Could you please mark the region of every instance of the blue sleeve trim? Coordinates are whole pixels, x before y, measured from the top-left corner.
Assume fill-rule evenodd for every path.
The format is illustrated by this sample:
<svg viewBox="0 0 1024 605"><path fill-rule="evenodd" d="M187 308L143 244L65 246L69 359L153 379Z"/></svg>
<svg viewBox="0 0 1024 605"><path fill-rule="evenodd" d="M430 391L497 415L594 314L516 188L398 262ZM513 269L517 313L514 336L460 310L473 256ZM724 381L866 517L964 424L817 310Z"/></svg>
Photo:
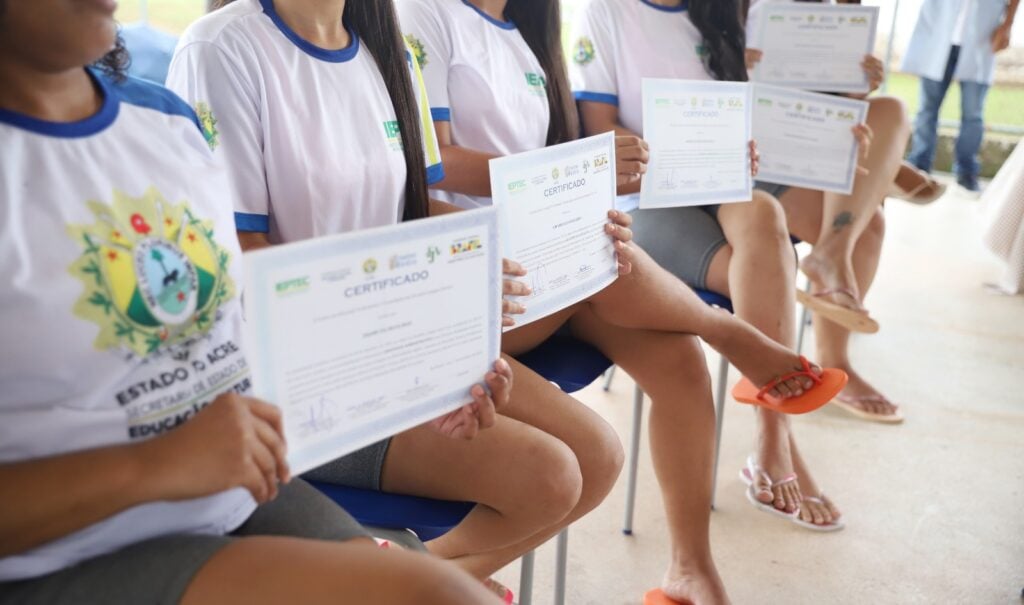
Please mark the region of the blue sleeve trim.
<svg viewBox="0 0 1024 605"><path fill-rule="evenodd" d="M235 212L234 216L237 231L250 232L254 232L269 233L269 215L253 214Z"/></svg>
<svg viewBox="0 0 1024 605"><path fill-rule="evenodd" d="M450 108L444 107L438 107L430 109L432 121L451 121L451 112Z"/></svg>
<svg viewBox="0 0 1024 605"><path fill-rule="evenodd" d="M201 133L202 131L200 123L193 109L181 98L173 92L157 84L133 77L128 77L123 82L113 83L112 87L117 93L121 101L129 104L154 110L169 115L178 115L193 121Z"/></svg>
<svg viewBox="0 0 1024 605"><path fill-rule="evenodd" d="M577 101L589 101L602 103L617 106L619 105L618 96L612 94L581 91L574 92L574 96Z"/></svg>
<svg viewBox="0 0 1024 605"><path fill-rule="evenodd" d="M445 176L443 165L440 163L427 167L427 181L428 185L434 185L444 180Z"/></svg>

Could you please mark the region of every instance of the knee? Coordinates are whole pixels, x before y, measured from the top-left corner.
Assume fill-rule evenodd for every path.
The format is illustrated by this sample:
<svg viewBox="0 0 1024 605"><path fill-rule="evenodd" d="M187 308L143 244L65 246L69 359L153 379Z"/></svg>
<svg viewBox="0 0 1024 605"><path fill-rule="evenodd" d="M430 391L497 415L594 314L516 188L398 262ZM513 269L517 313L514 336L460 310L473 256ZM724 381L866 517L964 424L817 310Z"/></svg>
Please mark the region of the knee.
<svg viewBox="0 0 1024 605"><path fill-rule="evenodd" d="M887 96L871 98L868 116L869 122L880 128L909 132L910 123L904 103L898 98Z"/></svg>
<svg viewBox="0 0 1024 605"><path fill-rule="evenodd" d="M526 470L532 477L529 490L521 494L520 505L533 511L531 516L537 518L539 524L546 527L557 523L569 515L579 502L584 489L584 477L580 462L571 448L557 439L551 438L540 444L533 444L527 451L529 463Z"/></svg>
<svg viewBox="0 0 1024 605"><path fill-rule="evenodd" d="M780 202L772 196L762 191L755 191L751 201L746 206L744 210L747 220L744 221L744 236L771 246L782 246L789 241L787 223L784 210Z"/></svg>

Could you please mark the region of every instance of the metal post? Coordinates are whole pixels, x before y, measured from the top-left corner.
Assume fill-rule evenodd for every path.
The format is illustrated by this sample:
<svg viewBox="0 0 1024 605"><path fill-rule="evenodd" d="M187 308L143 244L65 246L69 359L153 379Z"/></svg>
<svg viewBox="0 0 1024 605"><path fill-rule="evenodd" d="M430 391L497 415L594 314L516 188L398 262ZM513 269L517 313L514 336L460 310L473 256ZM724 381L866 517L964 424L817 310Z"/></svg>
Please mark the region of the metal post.
<svg viewBox="0 0 1024 605"><path fill-rule="evenodd" d="M806 328L811 322L810 310L806 306L802 306L802 310L800 316L798 331L796 351L798 355L802 354L802 350ZM811 293L812 285L809 279L808 279L805 291Z"/></svg>
<svg viewBox="0 0 1024 605"><path fill-rule="evenodd" d="M568 532L568 526L558 534L556 542L556 567L555 584L554 601L555 605L564 605L565 601L567 566Z"/></svg>
<svg viewBox="0 0 1024 605"><path fill-rule="evenodd" d="M520 583L518 596L520 605L531 605L532 601L532 595L534 568L535 551L532 550L522 556L521 561Z"/></svg>
<svg viewBox="0 0 1024 605"><path fill-rule="evenodd" d="M900 0L895 0L893 12L893 17L890 29L885 59L885 67L886 77L891 71L891 65L893 52L895 33L900 2ZM883 81L881 88L883 94L887 92L888 84L888 76Z"/></svg>
<svg viewBox="0 0 1024 605"><path fill-rule="evenodd" d="M638 384L635 389L632 430L630 446L630 456L628 465L626 501L623 531L624 535L632 535L637 483L639 452L644 399L644 393Z"/></svg>
<svg viewBox="0 0 1024 605"><path fill-rule="evenodd" d="M723 356L721 357L715 403L716 403L716 432L714 456L712 481L711 508L715 508L717 477L721 444L722 430L724 419L727 379L728 381L729 361Z"/></svg>
<svg viewBox="0 0 1024 605"><path fill-rule="evenodd" d="M606 393L610 390L612 382L614 378L616 367L617 366L613 365L605 372L604 377L603 389Z"/></svg>

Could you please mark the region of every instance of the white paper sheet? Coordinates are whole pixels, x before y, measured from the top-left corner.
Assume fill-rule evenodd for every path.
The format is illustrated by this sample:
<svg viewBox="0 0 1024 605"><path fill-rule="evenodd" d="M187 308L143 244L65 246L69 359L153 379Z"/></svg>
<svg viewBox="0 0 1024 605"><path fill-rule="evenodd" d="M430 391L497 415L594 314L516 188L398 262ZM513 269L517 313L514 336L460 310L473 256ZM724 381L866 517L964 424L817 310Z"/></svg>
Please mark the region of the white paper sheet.
<svg viewBox="0 0 1024 605"><path fill-rule="evenodd" d="M524 325L565 308L598 292L617 278L617 264L612 240L604 231L609 211L613 209L616 189L615 164L615 138L611 132L579 140L491 160L490 175L494 205L499 209L504 256L520 263L527 269L528 275L523 279L533 290L532 294L518 299L527 309L525 314L514 316L517 326Z"/></svg>
<svg viewBox="0 0 1024 605"><path fill-rule="evenodd" d="M752 180L750 173L749 144L751 137L750 87L745 83L656 79L646 79L642 81L644 137L650 147L648 170L641 183L640 208L653 208L687 206L747 201L751 200Z"/></svg>
<svg viewBox="0 0 1024 605"><path fill-rule="evenodd" d="M495 210L488 208L270 248L245 255L247 354L253 371L254 395L282 407L290 468L295 475L442 415L472 400L468 389L481 382L500 354L501 263Z"/></svg>
<svg viewBox="0 0 1024 605"><path fill-rule="evenodd" d="M758 46L764 54L760 63L752 70L751 77L753 81L814 91L864 93L869 92L869 83L861 65L865 55L873 53L879 8L866 6L815 4L803 2L765 4L761 10Z"/></svg>
<svg viewBox="0 0 1024 605"><path fill-rule="evenodd" d="M853 188L860 147L850 128L865 120L868 109L867 102L829 95L761 84L755 84L753 88L753 135L758 145L761 158L758 180L812 189L849 194Z"/></svg>

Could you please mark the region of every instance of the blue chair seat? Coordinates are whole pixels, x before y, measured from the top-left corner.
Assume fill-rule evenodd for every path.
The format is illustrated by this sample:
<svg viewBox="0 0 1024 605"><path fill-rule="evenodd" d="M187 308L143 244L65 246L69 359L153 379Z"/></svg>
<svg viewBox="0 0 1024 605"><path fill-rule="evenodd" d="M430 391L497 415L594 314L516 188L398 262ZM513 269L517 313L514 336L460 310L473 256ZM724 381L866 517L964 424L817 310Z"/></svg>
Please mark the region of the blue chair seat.
<svg viewBox="0 0 1024 605"><path fill-rule="evenodd" d="M730 299L723 295L709 290L698 289L694 289L694 291L702 301L711 306L716 306L725 310L730 313L734 313L731 299Z"/></svg>
<svg viewBox="0 0 1024 605"><path fill-rule="evenodd" d="M560 331L530 351L517 357L519 361L546 379L556 383L565 393L572 393L580 390L591 384L611 366L612 362L595 348Z"/></svg>

